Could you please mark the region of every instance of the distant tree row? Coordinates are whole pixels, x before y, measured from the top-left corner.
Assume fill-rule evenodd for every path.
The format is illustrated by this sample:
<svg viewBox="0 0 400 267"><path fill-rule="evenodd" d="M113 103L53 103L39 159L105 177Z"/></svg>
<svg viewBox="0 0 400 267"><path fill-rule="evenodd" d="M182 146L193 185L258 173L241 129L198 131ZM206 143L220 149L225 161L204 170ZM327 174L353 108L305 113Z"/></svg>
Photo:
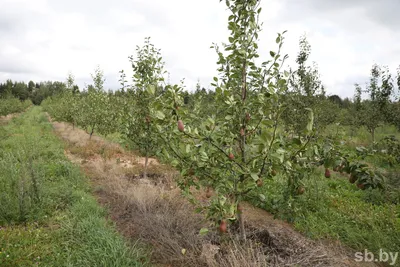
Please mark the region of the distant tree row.
<svg viewBox="0 0 400 267"><path fill-rule="evenodd" d="M57 81L46 81L38 83L31 81L27 83L23 82L19 82L10 80L6 80L6 81L0 84L0 98L7 98L14 97L22 101L29 100L29 99L36 105L40 105L43 100L50 96L56 95L65 91L69 89L74 92L79 92L79 88L77 85L69 86L67 81L66 83Z"/></svg>

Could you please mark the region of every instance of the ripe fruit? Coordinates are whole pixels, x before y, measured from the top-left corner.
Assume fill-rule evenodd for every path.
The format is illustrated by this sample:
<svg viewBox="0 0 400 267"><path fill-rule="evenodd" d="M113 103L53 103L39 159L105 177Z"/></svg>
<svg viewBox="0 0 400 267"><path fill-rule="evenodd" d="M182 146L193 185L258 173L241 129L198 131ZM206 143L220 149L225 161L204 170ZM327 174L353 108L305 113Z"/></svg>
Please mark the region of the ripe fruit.
<svg viewBox="0 0 400 267"><path fill-rule="evenodd" d="M193 175L196 173L194 172L193 168L190 168L188 172L188 174L192 176Z"/></svg>
<svg viewBox="0 0 400 267"><path fill-rule="evenodd" d="M325 176L326 178L330 178L331 176L330 170L327 168L325 170Z"/></svg>
<svg viewBox="0 0 400 267"><path fill-rule="evenodd" d="M272 176L276 176L277 173L276 170L272 170L271 173Z"/></svg>
<svg viewBox="0 0 400 267"><path fill-rule="evenodd" d="M357 187L362 190L366 189L365 188L364 184L357 184Z"/></svg>
<svg viewBox="0 0 400 267"><path fill-rule="evenodd" d="M209 198L212 196L212 191L211 193L210 187L208 187L206 193L206 197Z"/></svg>
<svg viewBox="0 0 400 267"><path fill-rule="evenodd" d="M357 179L356 175L352 174L351 173L349 180L350 183L354 184L355 183Z"/></svg>
<svg viewBox="0 0 400 267"><path fill-rule="evenodd" d="M233 153L230 153L229 155L229 159L232 160L234 160L235 157L234 157Z"/></svg>
<svg viewBox="0 0 400 267"><path fill-rule="evenodd" d="M258 187L261 187L263 185L263 181L260 179L258 179L256 183Z"/></svg>
<svg viewBox="0 0 400 267"><path fill-rule="evenodd" d="M182 121L183 120L178 120L177 126L178 124L178 129L181 133L182 132L184 131L184 125Z"/></svg>
<svg viewBox="0 0 400 267"><path fill-rule="evenodd" d="M251 117L249 113L246 113L246 122L250 121Z"/></svg>
<svg viewBox="0 0 400 267"><path fill-rule="evenodd" d="M238 204L237 207L238 212L243 212L243 208L242 205Z"/></svg>
<svg viewBox="0 0 400 267"><path fill-rule="evenodd" d="M222 233L226 233L227 231L227 224L225 220L222 220L219 227L219 231Z"/></svg>
<svg viewBox="0 0 400 267"><path fill-rule="evenodd" d="M304 194L305 190L305 188L301 186L301 188L300 186L297 190L297 194L300 195Z"/></svg>

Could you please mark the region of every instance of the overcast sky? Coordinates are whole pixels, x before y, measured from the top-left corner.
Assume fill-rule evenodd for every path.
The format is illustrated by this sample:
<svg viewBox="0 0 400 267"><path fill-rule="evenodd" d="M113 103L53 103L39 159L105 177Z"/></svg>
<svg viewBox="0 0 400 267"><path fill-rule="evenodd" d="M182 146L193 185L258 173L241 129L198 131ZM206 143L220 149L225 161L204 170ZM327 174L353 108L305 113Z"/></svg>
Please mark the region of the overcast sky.
<svg viewBox="0 0 400 267"><path fill-rule="evenodd" d="M0 82L8 79L29 81L56 80L66 80L69 70L75 75L76 81L80 87L92 81L90 75L98 64L104 70L107 88L118 88L118 73L122 68L129 73L130 67L128 56L135 54L136 45L142 45L145 37L150 36L152 41L161 51L171 78L171 82L177 83L184 77L187 89L193 89L198 79L203 87L209 88L212 77L216 75L216 52L209 48L213 42L220 43L228 39L227 20L228 13L224 3L217 0L80 0L0 0ZM368 80L369 72L373 63L388 65L393 73L400 62L400 0L262 0L262 8L261 19L264 24L259 43L260 55L267 59L270 50L276 50L274 42L277 33L287 30L284 51L292 59L287 64L292 64L298 52L298 39L305 32L312 47L311 61L315 61L318 65L322 80L329 94L338 94L342 96L352 96L355 82L363 84Z"/></svg>

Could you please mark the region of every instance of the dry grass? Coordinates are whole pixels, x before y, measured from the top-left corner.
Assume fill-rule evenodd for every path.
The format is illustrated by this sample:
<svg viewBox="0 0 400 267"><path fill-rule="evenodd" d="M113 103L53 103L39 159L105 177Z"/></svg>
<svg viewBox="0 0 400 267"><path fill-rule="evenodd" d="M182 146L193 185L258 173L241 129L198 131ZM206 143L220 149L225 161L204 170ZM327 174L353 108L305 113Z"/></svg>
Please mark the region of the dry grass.
<svg viewBox="0 0 400 267"><path fill-rule="evenodd" d="M127 237L131 239L139 238L152 246L153 252L152 258L155 263L161 263L170 266L319 266L346 266L329 257L324 248L311 242L307 242L299 235L289 237L284 235L269 233L265 227L255 228L249 225L247 227L249 242L244 244L237 241L237 231L231 228L232 238L222 237L216 232L212 232L205 237L199 235L199 229L209 226L202 215L195 213L192 205L182 198L178 189L163 189L150 180L137 178L134 182L123 177L123 170L117 168L111 168L105 173L100 161L86 164L85 168L92 177L97 177L96 183L100 185L97 192L100 202L108 207L112 220L116 222L119 230ZM183 249L187 250L185 254L181 254ZM116 175L119 171L120 175Z"/></svg>
<svg viewBox="0 0 400 267"><path fill-rule="evenodd" d="M208 225L203 216L194 212L193 206L181 197L177 189L166 191L147 183L138 184L134 186L130 186L123 182L114 181L98 192L99 198L102 203L108 206L113 220L117 222L118 229L126 236L133 239L138 237L152 246L153 250L152 258L155 263L160 263L169 266L266 266L266 258L260 245L256 250L256 245L240 245L234 240L221 240L220 235L215 232L205 236L199 236L199 230ZM185 253L181 253L184 248Z"/></svg>

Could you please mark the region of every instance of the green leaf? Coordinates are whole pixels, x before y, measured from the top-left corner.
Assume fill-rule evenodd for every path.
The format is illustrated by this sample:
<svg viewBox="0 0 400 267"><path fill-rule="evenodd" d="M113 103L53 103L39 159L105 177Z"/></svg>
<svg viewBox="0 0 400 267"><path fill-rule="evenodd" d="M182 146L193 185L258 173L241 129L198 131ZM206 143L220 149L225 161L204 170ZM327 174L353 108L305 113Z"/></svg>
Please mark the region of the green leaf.
<svg viewBox="0 0 400 267"><path fill-rule="evenodd" d="M313 129L314 119L314 114L312 109L310 108L304 108L309 111L308 117L309 119L307 126L307 132L310 133L311 133Z"/></svg>
<svg viewBox="0 0 400 267"><path fill-rule="evenodd" d="M155 93L155 86L153 85L149 85L147 88L148 93L152 95L156 94Z"/></svg>
<svg viewBox="0 0 400 267"><path fill-rule="evenodd" d="M160 111L156 111L155 115L156 117L157 118L161 120L165 119L165 117L164 113Z"/></svg>
<svg viewBox="0 0 400 267"><path fill-rule="evenodd" d="M206 152L202 151L200 153L200 157L202 161L208 161L208 154L207 156Z"/></svg>
<svg viewBox="0 0 400 267"><path fill-rule="evenodd" d="M276 53L274 51L270 51L270 53L271 57L275 57Z"/></svg>
<svg viewBox="0 0 400 267"><path fill-rule="evenodd" d="M281 40L280 36L279 35L276 39L276 43L279 44Z"/></svg>
<svg viewBox="0 0 400 267"><path fill-rule="evenodd" d="M282 154L276 153L272 153L271 156L272 157L279 160L282 164L283 163L284 157L284 155Z"/></svg>
<svg viewBox="0 0 400 267"><path fill-rule="evenodd" d="M252 173L250 174L253 180L256 181L260 178L259 177L257 173Z"/></svg>
<svg viewBox="0 0 400 267"><path fill-rule="evenodd" d="M286 77L290 77L288 76L290 75L288 71L285 70L284 72L284 76Z"/></svg>
<svg viewBox="0 0 400 267"><path fill-rule="evenodd" d="M199 234L204 236L205 235L209 232L208 228L201 228L199 232Z"/></svg>

